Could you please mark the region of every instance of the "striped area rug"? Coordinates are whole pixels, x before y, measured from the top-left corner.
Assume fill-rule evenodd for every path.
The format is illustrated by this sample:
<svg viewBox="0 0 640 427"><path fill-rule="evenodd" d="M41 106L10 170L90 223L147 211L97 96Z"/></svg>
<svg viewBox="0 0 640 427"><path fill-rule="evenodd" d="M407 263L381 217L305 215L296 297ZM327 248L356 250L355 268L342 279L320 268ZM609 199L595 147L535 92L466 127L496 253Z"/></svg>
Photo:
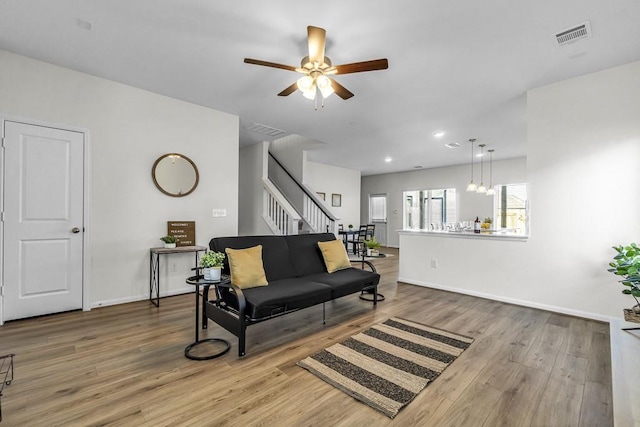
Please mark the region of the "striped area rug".
<svg viewBox="0 0 640 427"><path fill-rule="evenodd" d="M473 342L473 338L460 335L399 318L391 318L339 343L331 346L297 363L299 365L335 387L392 418L432 381L437 377Z"/></svg>

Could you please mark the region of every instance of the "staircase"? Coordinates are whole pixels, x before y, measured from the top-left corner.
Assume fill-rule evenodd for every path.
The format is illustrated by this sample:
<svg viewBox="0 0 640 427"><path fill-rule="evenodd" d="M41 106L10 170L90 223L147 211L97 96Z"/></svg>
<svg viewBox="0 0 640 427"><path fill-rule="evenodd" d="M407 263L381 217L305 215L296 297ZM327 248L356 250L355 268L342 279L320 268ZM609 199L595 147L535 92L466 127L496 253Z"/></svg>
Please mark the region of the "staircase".
<svg viewBox="0 0 640 427"><path fill-rule="evenodd" d="M268 178L263 179L264 196L263 205L263 217L274 233L279 235L309 233L331 232L337 233L337 218L327 208L315 192L296 180L293 175L269 152L268 169Z"/></svg>

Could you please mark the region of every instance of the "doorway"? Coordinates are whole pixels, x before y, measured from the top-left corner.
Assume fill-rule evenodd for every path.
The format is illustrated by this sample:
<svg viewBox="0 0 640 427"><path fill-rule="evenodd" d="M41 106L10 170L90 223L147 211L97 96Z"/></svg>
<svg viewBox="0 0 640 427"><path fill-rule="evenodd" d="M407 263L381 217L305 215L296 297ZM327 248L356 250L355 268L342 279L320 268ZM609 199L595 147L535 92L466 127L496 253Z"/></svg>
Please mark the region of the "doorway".
<svg viewBox="0 0 640 427"><path fill-rule="evenodd" d="M374 237L383 246L387 246L387 194L371 194L369 197L369 223L375 225Z"/></svg>
<svg viewBox="0 0 640 427"><path fill-rule="evenodd" d="M10 320L85 308L86 246L85 226L86 220L86 132L41 124L25 120L15 120L3 119L2 124L3 137L2 208L2 310L0 314L0 322Z"/></svg>

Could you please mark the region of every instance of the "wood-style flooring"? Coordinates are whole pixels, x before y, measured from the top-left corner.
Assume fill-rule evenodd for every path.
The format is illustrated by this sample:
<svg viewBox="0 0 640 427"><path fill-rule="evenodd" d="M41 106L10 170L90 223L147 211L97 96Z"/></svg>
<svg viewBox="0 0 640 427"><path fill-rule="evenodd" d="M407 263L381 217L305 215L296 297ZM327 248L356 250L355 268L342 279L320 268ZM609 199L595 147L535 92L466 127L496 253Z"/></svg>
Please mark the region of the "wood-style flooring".
<svg viewBox="0 0 640 427"><path fill-rule="evenodd" d="M162 299L159 309L145 301L95 309L90 312L73 312L9 322L0 327L0 354L15 353L15 378L2 395L3 426L79 426L102 425L137 426L465 426L613 426L610 355L608 324L463 295L398 283L398 250L382 248L393 257L374 260L382 279L380 290L388 298L376 308L352 295L326 305L327 321L323 326L321 305L248 328L247 357L237 359L237 339L213 323L200 335L225 338L233 344L230 352L218 359L197 362L183 357L184 347L194 340L194 295L189 294ZM476 342L392 420L330 386L296 365L297 361L393 315L474 337Z"/></svg>

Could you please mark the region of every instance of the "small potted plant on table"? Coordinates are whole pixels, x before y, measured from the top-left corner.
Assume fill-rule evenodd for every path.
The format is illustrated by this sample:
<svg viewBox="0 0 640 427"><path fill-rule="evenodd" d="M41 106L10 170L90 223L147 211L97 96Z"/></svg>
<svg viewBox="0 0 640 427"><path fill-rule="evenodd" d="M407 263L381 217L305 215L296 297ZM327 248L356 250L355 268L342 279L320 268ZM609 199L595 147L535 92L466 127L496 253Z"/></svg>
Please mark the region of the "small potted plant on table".
<svg viewBox="0 0 640 427"><path fill-rule="evenodd" d="M176 239L175 237L170 235L167 235L160 238L164 243L164 247L167 248L175 248L176 246Z"/></svg>
<svg viewBox="0 0 640 427"><path fill-rule="evenodd" d="M366 240L365 239L365 244L367 248L367 256L371 256L375 257L379 256L379 248L381 245L376 239L375 237L370 238L372 239Z"/></svg>
<svg viewBox="0 0 640 427"><path fill-rule="evenodd" d="M623 294L632 296L637 304L630 309L623 309L625 321L640 323L640 301L637 299L640 298L640 247L634 243L629 244L631 245L612 247L618 254L614 257L614 261L609 264L611 268L607 270L624 279L618 281L626 288L622 290Z"/></svg>
<svg viewBox="0 0 640 427"><path fill-rule="evenodd" d="M215 281L219 281L221 278L221 271L225 257L225 254L221 252L207 251L200 259L200 266L203 267L203 274L205 280Z"/></svg>

